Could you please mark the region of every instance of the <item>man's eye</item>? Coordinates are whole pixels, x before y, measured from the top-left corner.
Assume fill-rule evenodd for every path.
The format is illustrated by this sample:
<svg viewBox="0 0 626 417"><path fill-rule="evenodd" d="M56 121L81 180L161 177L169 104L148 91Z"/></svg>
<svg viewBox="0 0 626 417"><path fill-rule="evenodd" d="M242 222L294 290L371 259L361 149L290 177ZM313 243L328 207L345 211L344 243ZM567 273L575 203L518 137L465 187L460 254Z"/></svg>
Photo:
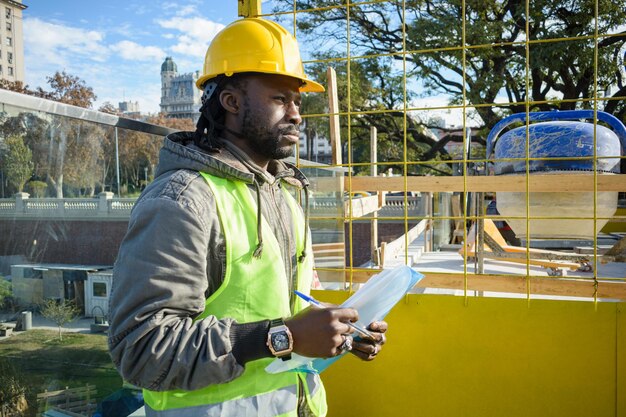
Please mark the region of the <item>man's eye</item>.
<svg viewBox="0 0 626 417"><path fill-rule="evenodd" d="M278 101L279 101L284 104L286 103L286 98L282 96L277 96L273 98L277 100Z"/></svg>

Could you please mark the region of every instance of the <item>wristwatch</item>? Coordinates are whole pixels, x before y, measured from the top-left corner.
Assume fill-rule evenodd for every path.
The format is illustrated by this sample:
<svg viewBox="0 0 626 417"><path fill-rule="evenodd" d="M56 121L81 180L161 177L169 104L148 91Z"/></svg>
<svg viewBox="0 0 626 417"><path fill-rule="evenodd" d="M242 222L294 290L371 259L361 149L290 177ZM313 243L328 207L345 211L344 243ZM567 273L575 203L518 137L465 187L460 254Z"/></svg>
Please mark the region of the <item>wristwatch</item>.
<svg viewBox="0 0 626 417"><path fill-rule="evenodd" d="M291 359L291 353L293 349L293 340L292 335L289 329L285 324L282 318L271 320L267 340L267 345L273 355L284 360Z"/></svg>

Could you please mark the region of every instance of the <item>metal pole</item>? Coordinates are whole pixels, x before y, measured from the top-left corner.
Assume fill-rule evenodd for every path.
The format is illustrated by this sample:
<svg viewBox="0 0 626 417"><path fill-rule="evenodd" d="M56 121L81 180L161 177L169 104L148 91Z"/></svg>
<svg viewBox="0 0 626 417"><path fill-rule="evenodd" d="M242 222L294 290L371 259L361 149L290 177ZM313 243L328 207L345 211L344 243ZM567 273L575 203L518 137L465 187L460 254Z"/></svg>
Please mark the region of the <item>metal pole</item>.
<svg viewBox="0 0 626 417"><path fill-rule="evenodd" d="M116 162L116 171L117 187L117 191L118 197L121 197L120 184L120 174L119 153L118 134L118 130L116 126L115 129L115 140Z"/></svg>

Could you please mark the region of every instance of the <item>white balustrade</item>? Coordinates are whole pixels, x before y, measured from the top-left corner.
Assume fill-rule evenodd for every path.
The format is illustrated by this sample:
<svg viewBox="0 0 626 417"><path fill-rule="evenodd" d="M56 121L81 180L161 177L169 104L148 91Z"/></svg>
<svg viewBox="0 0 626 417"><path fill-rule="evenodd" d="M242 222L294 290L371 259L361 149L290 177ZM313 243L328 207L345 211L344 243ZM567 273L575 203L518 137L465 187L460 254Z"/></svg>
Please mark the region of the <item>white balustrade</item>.
<svg viewBox="0 0 626 417"><path fill-rule="evenodd" d="M79 220L92 218L105 219L109 218L118 219L127 219L135 202L133 198L113 198L113 193L105 192L99 194L97 198L69 198L65 199L47 198L30 198L28 193L16 193L13 199L0 199L0 218L53 219Z"/></svg>

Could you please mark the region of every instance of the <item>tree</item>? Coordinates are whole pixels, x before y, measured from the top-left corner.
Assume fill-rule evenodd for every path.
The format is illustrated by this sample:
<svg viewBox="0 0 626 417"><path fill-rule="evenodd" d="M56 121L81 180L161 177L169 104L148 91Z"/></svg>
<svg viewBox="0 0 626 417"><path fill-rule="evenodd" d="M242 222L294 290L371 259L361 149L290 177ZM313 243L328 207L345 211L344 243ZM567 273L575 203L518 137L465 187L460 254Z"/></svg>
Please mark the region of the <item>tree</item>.
<svg viewBox="0 0 626 417"><path fill-rule="evenodd" d="M103 103L98 109L98 111L105 113L114 115L119 116L121 116L121 112L111 103L107 101L107 102Z"/></svg>
<svg viewBox="0 0 626 417"><path fill-rule="evenodd" d="M45 151L37 152L36 163L37 170L45 171L42 176L57 198L63 198L64 171L67 153L72 141L80 142L81 136L81 122L72 120L65 117L51 116L46 119L46 137L43 141L38 133L36 137L37 145L45 146ZM0 82L0 87L14 91L85 108L91 108L96 98L92 88L86 85L85 81L64 71L57 72L52 76L46 78L51 90L47 91L39 87L34 91L19 82ZM23 113L21 117L13 121L13 125L6 126L4 132L9 128L26 130L26 126L18 126L29 119L42 119L35 115ZM32 142L27 137L26 142Z"/></svg>
<svg viewBox="0 0 626 417"><path fill-rule="evenodd" d="M42 316L54 322L58 326L59 336L59 340L62 340L62 327L76 318L79 313L79 310L73 303L62 300L49 299L42 302L40 306L40 309Z"/></svg>
<svg viewBox="0 0 626 417"><path fill-rule="evenodd" d="M19 136L14 135L7 137L4 141L5 150L2 153L2 158L5 174L9 182L16 188L18 192L22 192L25 184L33 174L34 165L32 159L32 152L25 144L23 138Z"/></svg>
<svg viewBox="0 0 626 417"><path fill-rule="evenodd" d="M393 60L399 65L406 65L407 89L421 89L423 96L445 95L451 105L460 105L465 97L469 106L475 106L484 135L507 114L526 111L526 100L531 102L531 111L593 107L590 100L597 91L600 95L611 86L618 87L605 102L604 109L622 119L626 119L626 105L619 98L626 95L626 83L623 72L618 70L616 52L626 43L626 32L618 33L626 18L626 9L617 1L599 0L598 34L616 34L600 38L597 43L598 65L594 63L595 45L595 0L572 1L530 0L530 16L526 16L526 0L466 0L462 9L462 0L408 0L404 2L374 2L337 8L337 2L329 0L298 0L298 9L322 9L298 16L299 42L323 46L312 55L320 60L330 51L345 55L346 21L350 26L350 56L375 57L351 62ZM376 104L388 105L382 98L372 95L368 106L374 108ZM292 0L277 0L277 8L290 4ZM528 44L530 59L526 60L526 38L534 42ZM369 74L369 81L381 83L376 77ZM463 38L468 48L461 49ZM351 77L360 76L357 70Z"/></svg>
<svg viewBox="0 0 626 417"><path fill-rule="evenodd" d="M85 81L78 77L68 74L64 71L60 72L57 71L52 77L46 77L48 83L52 89L50 92L52 100L80 107L91 108L92 104L97 98L92 88L86 85Z"/></svg>
<svg viewBox="0 0 626 417"><path fill-rule="evenodd" d="M188 118L173 118L167 117L164 113L160 113L155 116L148 117L146 120L147 123L158 125L182 131L195 131L195 126L192 119Z"/></svg>

